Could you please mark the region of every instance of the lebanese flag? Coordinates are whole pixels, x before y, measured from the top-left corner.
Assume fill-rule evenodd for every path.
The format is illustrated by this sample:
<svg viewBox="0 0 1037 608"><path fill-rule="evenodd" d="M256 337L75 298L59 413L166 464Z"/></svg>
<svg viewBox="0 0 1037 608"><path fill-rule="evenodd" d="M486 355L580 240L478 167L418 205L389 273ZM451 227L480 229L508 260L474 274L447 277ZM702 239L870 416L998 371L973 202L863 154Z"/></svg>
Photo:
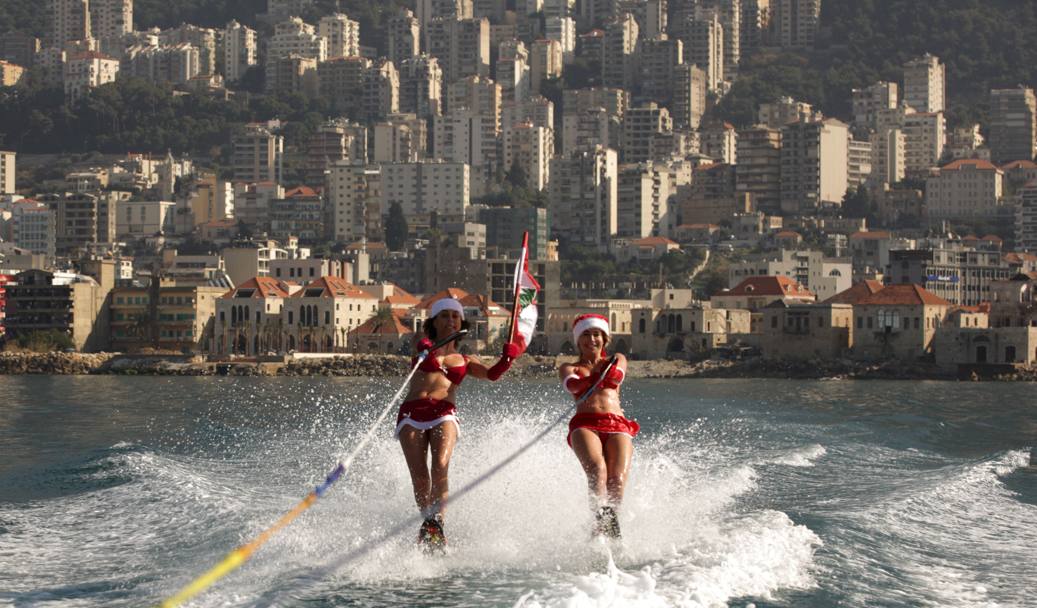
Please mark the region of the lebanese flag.
<svg viewBox="0 0 1037 608"><path fill-rule="evenodd" d="M516 265L515 274L515 300L513 308L512 331L511 341L519 346L523 353L532 340L538 318L537 303L537 295L541 287L529 272L528 253L528 233L524 233L522 255Z"/></svg>

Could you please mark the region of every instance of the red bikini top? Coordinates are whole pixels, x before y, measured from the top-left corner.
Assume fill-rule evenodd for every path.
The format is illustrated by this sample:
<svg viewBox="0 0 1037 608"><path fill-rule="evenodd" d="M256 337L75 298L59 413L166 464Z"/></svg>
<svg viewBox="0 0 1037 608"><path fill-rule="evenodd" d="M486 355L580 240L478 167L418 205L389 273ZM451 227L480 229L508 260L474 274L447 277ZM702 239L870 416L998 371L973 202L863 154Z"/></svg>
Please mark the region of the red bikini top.
<svg viewBox="0 0 1037 608"><path fill-rule="evenodd" d="M463 355L464 364L459 366L445 367L438 361L436 356L430 355L419 365L418 369L426 373L432 373L439 372L443 373L450 382L455 385L460 385L467 373L468 361L468 357Z"/></svg>

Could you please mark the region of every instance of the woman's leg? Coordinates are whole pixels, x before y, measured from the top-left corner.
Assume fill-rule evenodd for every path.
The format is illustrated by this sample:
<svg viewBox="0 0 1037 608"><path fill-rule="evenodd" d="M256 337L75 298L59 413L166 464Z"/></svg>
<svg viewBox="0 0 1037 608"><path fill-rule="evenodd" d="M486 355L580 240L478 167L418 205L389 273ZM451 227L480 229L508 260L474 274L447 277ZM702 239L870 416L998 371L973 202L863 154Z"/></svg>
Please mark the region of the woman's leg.
<svg viewBox="0 0 1037 608"><path fill-rule="evenodd" d="M596 432L588 429L579 428L572 431L570 438L572 447L587 477L588 487L591 498L597 503L592 507L596 509L604 503L607 496L606 491L607 468L603 453L603 446Z"/></svg>
<svg viewBox="0 0 1037 608"><path fill-rule="evenodd" d="M415 501L422 513L427 515L431 502L431 485L430 475L427 463L427 456L429 444L428 432L409 426L404 426L399 432L399 439L411 477Z"/></svg>
<svg viewBox="0 0 1037 608"><path fill-rule="evenodd" d="M632 438L628 435L620 433L614 433L609 435L604 447L604 459L607 470L607 487L608 501L613 505L618 506L622 500L627 479L633 451Z"/></svg>
<svg viewBox="0 0 1037 608"><path fill-rule="evenodd" d="M435 427L429 431L429 442L431 450L431 485L429 494L430 498L429 508L433 514L437 513L441 514L445 511L449 490L449 482L448 477L450 460L458 437L458 425L452 421L447 421Z"/></svg>

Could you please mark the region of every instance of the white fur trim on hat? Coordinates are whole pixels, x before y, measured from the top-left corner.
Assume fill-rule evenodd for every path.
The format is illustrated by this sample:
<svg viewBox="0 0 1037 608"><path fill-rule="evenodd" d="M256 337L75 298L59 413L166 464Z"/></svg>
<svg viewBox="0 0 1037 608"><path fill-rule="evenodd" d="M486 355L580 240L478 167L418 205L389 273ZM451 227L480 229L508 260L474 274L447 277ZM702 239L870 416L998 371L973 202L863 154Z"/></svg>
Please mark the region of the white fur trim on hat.
<svg viewBox="0 0 1037 608"><path fill-rule="evenodd" d="M590 329L599 329L608 336L610 333L607 320L597 315L593 316L589 315L582 318L575 323L573 327L573 335L574 341L578 341L579 337L586 331Z"/></svg>
<svg viewBox="0 0 1037 608"><path fill-rule="evenodd" d="M429 318L434 318L441 312L444 310L452 310L458 312L463 322L464 318L464 309L461 303L457 299L450 297L444 297L433 303L429 311Z"/></svg>

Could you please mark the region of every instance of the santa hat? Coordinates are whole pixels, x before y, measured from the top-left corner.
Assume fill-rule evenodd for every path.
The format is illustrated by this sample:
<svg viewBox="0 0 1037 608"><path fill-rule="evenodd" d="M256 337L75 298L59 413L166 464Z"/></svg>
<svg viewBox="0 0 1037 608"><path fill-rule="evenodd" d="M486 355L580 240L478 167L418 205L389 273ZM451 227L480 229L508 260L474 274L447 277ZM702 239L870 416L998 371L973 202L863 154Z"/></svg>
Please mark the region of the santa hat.
<svg viewBox="0 0 1037 608"><path fill-rule="evenodd" d="M579 316L574 320L573 329L573 334L574 342L578 340L580 336L586 331L590 329L598 329L607 335L610 334L608 321L606 317L598 314L584 314Z"/></svg>
<svg viewBox="0 0 1037 608"><path fill-rule="evenodd" d="M434 302L430 308L428 317L431 319L436 317L441 312L445 310L452 310L458 312L463 322L464 318L464 308L460 301L451 297L444 297Z"/></svg>

